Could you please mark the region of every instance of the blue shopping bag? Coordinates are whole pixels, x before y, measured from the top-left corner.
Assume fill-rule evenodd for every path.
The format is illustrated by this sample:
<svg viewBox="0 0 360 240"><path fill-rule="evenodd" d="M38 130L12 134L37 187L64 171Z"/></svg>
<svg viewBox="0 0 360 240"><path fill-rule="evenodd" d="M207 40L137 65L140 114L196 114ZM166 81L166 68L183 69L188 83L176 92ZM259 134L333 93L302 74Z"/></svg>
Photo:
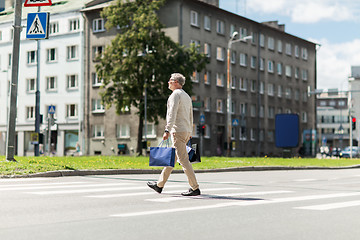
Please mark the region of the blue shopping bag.
<svg viewBox="0 0 360 240"><path fill-rule="evenodd" d="M164 147L162 146L164 142L163 140L159 145L158 147L150 147L150 151L149 166L160 166L165 167L169 166L174 167L175 163L175 148L171 147L169 147L169 143L170 142L166 141L166 146Z"/></svg>

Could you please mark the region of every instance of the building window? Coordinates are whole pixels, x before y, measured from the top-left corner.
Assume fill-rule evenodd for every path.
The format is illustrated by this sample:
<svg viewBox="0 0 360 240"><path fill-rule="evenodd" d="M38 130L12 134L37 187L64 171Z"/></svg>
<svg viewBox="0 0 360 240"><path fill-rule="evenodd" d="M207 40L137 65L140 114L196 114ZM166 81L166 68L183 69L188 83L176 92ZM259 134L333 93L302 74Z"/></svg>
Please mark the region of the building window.
<svg viewBox="0 0 360 240"><path fill-rule="evenodd" d="M92 75L92 86L95 87L100 87L102 84L102 79L99 79L97 73L93 72Z"/></svg>
<svg viewBox="0 0 360 240"><path fill-rule="evenodd" d="M295 45L294 50L294 54L296 58L298 58L300 54L300 50L298 45Z"/></svg>
<svg viewBox="0 0 360 240"><path fill-rule="evenodd" d="M246 116L247 112L247 104L245 103L240 103L240 114L244 116Z"/></svg>
<svg viewBox="0 0 360 240"><path fill-rule="evenodd" d="M251 141L255 141L256 139L256 138L255 134L256 136L255 129L251 128L250 131L250 139Z"/></svg>
<svg viewBox="0 0 360 240"><path fill-rule="evenodd" d="M270 83L268 85L268 95L270 96L274 96L274 85Z"/></svg>
<svg viewBox="0 0 360 240"><path fill-rule="evenodd" d="M274 50L275 46L274 42L274 38L270 37L268 39L268 49L273 50Z"/></svg>
<svg viewBox="0 0 360 240"><path fill-rule="evenodd" d="M247 89L247 79L243 78L239 78L239 89L242 91L246 91Z"/></svg>
<svg viewBox="0 0 360 240"><path fill-rule="evenodd" d="M224 87L225 77L225 75L220 73L217 73L216 78L216 85L220 87Z"/></svg>
<svg viewBox="0 0 360 240"><path fill-rule="evenodd" d="M308 79L308 71L306 69L302 69L302 80L307 81Z"/></svg>
<svg viewBox="0 0 360 240"><path fill-rule="evenodd" d="M287 77L291 77L292 75L291 70L291 66L287 65L285 67L285 74Z"/></svg>
<svg viewBox="0 0 360 240"><path fill-rule="evenodd" d="M204 29L210 31L211 29L211 18L208 16L204 16Z"/></svg>
<svg viewBox="0 0 360 240"><path fill-rule="evenodd" d="M194 26L198 27L199 26L198 17L198 12L194 11L191 11L191 25Z"/></svg>
<svg viewBox="0 0 360 240"><path fill-rule="evenodd" d="M31 79L27 79L27 91L28 93L32 93L36 91L36 79L34 78L29 78Z"/></svg>
<svg viewBox="0 0 360 240"><path fill-rule="evenodd" d="M67 105L66 106L66 111L67 109L66 116L68 118L76 118L78 116L77 109L77 105L75 104L69 104Z"/></svg>
<svg viewBox="0 0 360 240"><path fill-rule="evenodd" d="M230 60L232 64L235 64L236 62L236 52L235 51L231 51L231 59Z"/></svg>
<svg viewBox="0 0 360 240"><path fill-rule="evenodd" d="M209 43L205 43L204 46L204 53L209 59L211 56L211 45Z"/></svg>
<svg viewBox="0 0 360 240"><path fill-rule="evenodd" d="M92 136L95 138L103 138L104 136L104 125L93 125L93 132Z"/></svg>
<svg viewBox="0 0 360 240"><path fill-rule="evenodd" d="M246 37L247 36L248 36L247 32L248 32L246 28L242 28L242 26L239 30L240 35L240 39L242 39ZM247 40L242 40L245 41Z"/></svg>
<svg viewBox="0 0 360 240"><path fill-rule="evenodd" d="M306 60L308 59L308 52L306 48L302 48L301 50L301 54L303 59Z"/></svg>
<svg viewBox="0 0 360 240"><path fill-rule="evenodd" d="M47 91L55 91L57 88L57 78L54 76L50 76L52 77L46 77Z"/></svg>
<svg viewBox="0 0 360 240"><path fill-rule="evenodd" d="M273 73L274 71L274 62L270 60L268 62L268 72Z"/></svg>
<svg viewBox="0 0 360 240"><path fill-rule="evenodd" d="M277 73L278 75L282 75L282 63L277 63Z"/></svg>
<svg viewBox="0 0 360 240"><path fill-rule="evenodd" d="M59 33L59 23L57 22L52 22L51 24L50 22L49 31L50 35L53 34Z"/></svg>
<svg viewBox="0 0 360 240"><path fill-rule="evenodd" d="M98 56L99 57L103 57L102 56L104 50L104 46L94 46L93 49L93 53L92 51L93 55L93 61L97 61Z"/></svg>
<svg viewBox="0 0 360 240"><path fill-rule="evenodd" d="M11 67L12 65L12 55L10 52L8 55L8 67Z"/></svg>
<svg viewBox="0 0 360 240"><path fill-rule="evenodd" d="M156 138L156 127L154 123L147 123L147 133L145 133L145 127L145 125L143 129L144 135L143 137L145 138L145 134L146 134L146 137L149 138Z"/></svg>
<svg viewBox="0 0 360 240"><path fill-rule="evenodd" d="M67 60L77 60L78 58L78 46L76 45L72 45L74 46L68 46L67 49Z"/></svg>
<svg viewBox="0 0 360 240"><path fill-rule="evenodd" d="M286 43L285 46L285 53L290 56L292 55L291 44L290 43Z"/></svg>
<svg viewBox="0 0 360 240"><path fill-rule="evenodd" d="M50 48L52 49L47 49L47 62L49 63L58 61L57 60L57 49L55 48Z"/></svg>
<svg viewBox="0 0 360 240"><path fill-rule="evenodd" d="M231 109L230 110L231 114L235 114L235 110L236 106L235 101L231 101Z"/></svg>
<svg viewBox="0 0 360 240"><path fill-rule="evenodd" d="M264 94L264 82L262 81L260 81L260 87L259 92L260 94Z"/></svg>
<svg viewBox="0 0 360 240"><path fill-rule="evenodd" d="M194 82L198 83L199 82L199 78L200 76L199 72L194 71L191 77L191 81Z"/></svg>
<svg viewBox="0 0 360 240"><path fill-rule="evenodd" d="M223 21L219 20L217 20L217 33L221 34L223 35L225 31L225 23Z"/></svg>
<svg viewBox="0 0 360 240"><path fill-rule="evenodd" d="M224 61L225 57L225 49L221 47L217 47L217 54L216 59L219 61Z"/></svg>
<svg viewBox="0 0 360 240"><path fill-rule="evenodd" d="M239 134L239 139L243 141L247 139L246 128L247 127L240 127Z"/></svg>
<svg viewBox="0 0 360 240"><path fill-rule="evenodd" d="M75 31L80 29L80 23L79 19L73 19L69 20L69 30L70 32Z"/></svg>
<svg viewBox="0 0 360 240"><path fill-rule="evenodd" d="M223 113L223 100L221 99L217 99L217 113Z"/></svg>
<svg viewBox="0 0 360 240"><path fill-rule="evenodd" d="M204 109L206 112L210 112L211 108L211 98L209 97L205 97L204 102Z"/></svg>
<svg viewBox="0 0 360 240"><path fill-rule="evenodd" d="M95 113L101 113L105 112L105 110L104 106L101 102L101 99L92 99L92 112Z"/></svg>
<svg viewBox="0 0 360 240"><path fill-rule="evenodd" d="M28 106L30 107L26 107L26 113L27 111L26 119L29 120L35 120L35 107L33 106Z"/></svg>
<svg viewBox="0 0 360 240"><path fill-rule="evenodd" d="M295 91L295 94L294 99L297 101L301 100L300 99L300 92L297 88Z"/></svg>
<svg viewBox="0 0 360 240"><path fill-rule="evenodd" d="M302 121L303 123L307 123L307 113L306 112L302 112Z"/></svg>
<svg viewBox="0 0 360 240"><path fill-rule="evenodd" d="M231 89L235 89L236 87L236 76L232 76L231 80L230 78L231 82L230 84L231 88Z"/></svg>
<svg viewBox="0 0 360 240"><path fill-rule="evenodd" d="M240 66L247 66L247 54L241 53L240 54Z"/></svg>
<svg viewBox="0 0 360 240"><path fill-rule="evenodd" d="M256 80L251 80L251 92L256 92Z"/></svg>
<svg viewBox="0 0 360 240"><path fill-rule="evenodd" d="M262 58L260 58L260 70L263 71L264 71L264 66L265 62L264 64L265 60Z"/></svg>
<svg viewBox="0 0 360 240"><path fill-rule="evenodd" d="M269 107L268 110L268 118L273 119L274 119L275 115L275 108L273 107Z"/></svg>
<svg viewBox="0 0 360 240"><path fill-rule="evenodd" d="M209 85L211 84L211 72L208 71L204 73L204 84Z"/></svg>
<svg viewBox="0 0 360 240"><path fill-rule="evenodd" d="M300 72L299 68L297 67L295 67L295 72L294 76L297 80L299 78Z"/></svg>
<svg viewBox="0 0 360 240"><path fill-rule="evenodd" d="M268 142L274 142L274 131L268 131L267 136L268 134Z"/></svg>
<svg viewBox="0 0 360 240"><path fill-rule="evenodd" d="M257 64L256 65L257 58L255 56L251 56L251 68L255 69Z"/></svg>
<svg viewBox="0 0 360 240"><path fill-rule="evenodd" d="M235 26L234 24L230 24L230 29L229 33L230 39L232 37L234 32L236 31Z"/></svg>
<svg viewBox="0 0 360 240"><path fill-rule="evenodd" d="M279 53L282 53L282 41L280 40L278 40L277 45L277 49Z"/></svg>
<svg viewBox="0 0 360 240"><path fill-rule="evenodd" d="M262 34L260 34L260 46L263 47L265 46L265 36Z"/></svg>
<svg viewBox="0 0 360 240"><path fill-rule="evenodd" d="M277 95L280 99L282 96L282 86L280 85L279 84L278 89Z"/></svg>
<svg viewBox="0 0 360 240"><path fill-rule="evenodd" d="M97 18L99 19L94 19L93 22L93 32L95 33L100 32L104 32L105 30L105 22L103 18Z"/></svg>
<svg viewBox="0 0 360 240"><path fill-rule="evenodd" d="M265 106L261 105L259 111L259 116L260 118L264 118L264 113L265 115L264 111L264 107Z"/></svg>
<svg viewBox="0 0 360 240"><path fill-rule="evenodd" d="M74 74L72 75L67 75L67 88L70 89L77 89L78 87L78 75Z"/></svg>
<svg viewBox="0 0 360 240"><path fill-rule="evenodd" d="M33 65L37 63L37 51L28 51L27 54L27 64L32 65Z"/></svg>
<svg viewBox="0 0 360 240"><path fill-rule="evenodd" d="M286 88L285 92L285 96L287 99L291 99L292 95L292 92L290 88Z"/></svg>
<svg viewBox="0 0 360 240"><path fill-rule="evenodd" d="M250 107L250 116L252 117L256 117L256 105L252 104Z"/></svg>
<svg viewBox="0 0 360 240"><path fill-rule="evenodd" d="M128 124L119 124L121 125L117 125L117 137L120 138L130 138L130 125Z"/></svg>

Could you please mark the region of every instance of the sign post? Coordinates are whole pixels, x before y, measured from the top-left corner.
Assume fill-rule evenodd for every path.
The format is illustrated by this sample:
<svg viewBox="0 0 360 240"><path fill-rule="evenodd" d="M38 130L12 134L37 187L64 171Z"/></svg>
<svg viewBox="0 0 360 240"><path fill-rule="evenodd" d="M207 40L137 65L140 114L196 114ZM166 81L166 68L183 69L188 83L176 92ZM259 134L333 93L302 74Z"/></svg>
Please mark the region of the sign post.
<svg viewBox="0 0 360 240"><path fill-rule="evenodd" d="M48 108L48 115L49 113L48 120L48 156L50 156L51 152L51 126L52 126L54 122L54 118L55 110L56 110L55 106L51 105Z"/></svg>

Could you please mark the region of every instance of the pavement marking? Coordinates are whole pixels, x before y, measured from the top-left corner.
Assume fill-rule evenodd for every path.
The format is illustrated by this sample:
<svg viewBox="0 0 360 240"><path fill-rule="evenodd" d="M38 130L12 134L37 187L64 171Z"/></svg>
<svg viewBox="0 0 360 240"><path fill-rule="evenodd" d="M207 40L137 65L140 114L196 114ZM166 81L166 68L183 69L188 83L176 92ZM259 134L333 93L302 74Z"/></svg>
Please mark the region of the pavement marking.
<svg viewBox="0 0 360 240"><path fill-rule="evenodd" d="M316 181L319 179L297 179L292 181L299 182L305 182Z"/></svg>
<svg viewBox="0 0 360 240"><path fill-rule="evenodd" d="M249 206L267 204L283 203L288 202L293 202L311 200L334 198L354 196L359 196L360 194L359 192L352 193L338 193L334 194L314 195L294 197L280 198L271 199L265 200L249 200L237 202L232 201L232 202L221 203L212 205L188 207L182 208L177 208L158 210L134 212L110 215L110 217L129 217L140 216L160 214L168 213L181 212L201 210L210 209L221 208L235 206Z"/></svg>
<svg viewBox="0 0 360 240"><path fill-rule="evenodd" d="M261 192L256 192L236 193L220 195L214 197L214 198L219 197L219 198L224 197L224 198L228 197L239 196L251 196L256 195L254 196L262 195L275 194L288 193L292 193L292 191L265 191ZM169 202L182 200L197 199L211 199L212 197L213 196L199 195L201 196L191 197L182 197L184 196L179 197L177 196L165 198L151 199L145 199L145 201L162 202ZM207 189L205 190L209 190L211 189Z"/></svg>
<svg viewBox="0 0 360 240"><path fill-rule="evenodd" d="M17 190L32 190L47 189L66 188L73 188L92 187L97 187L112 186L133 185L133 183L117 183L99 184L82 184L68 185L63 183L59 184L52 184L48 186L41 186L31 187L24 186L13 188L1 188L0 186L0 191Z"/></svg>
<svg viewBox="0 0 360 240"><path fill-rule="evenodd" d="M360 204L360 200L355 200L357 201L352 201L335 203L325 204L308 206L300 207L296 207L293 209L297 209L314 210L328 210L342 208L357 206L359 206Z"/></svg>
<svg viewBox="0 0 360 240"><path fill-rule="evenodd" d="M55 182L57 183L45 183L27 184L14 184L4 185L0 185L0 191L3 190L12 190L27 189L31 189L39 187L42 188L42 187L47 186L50 188L52 187L50 186L63 185L80 184L84 184L89 182L67 182L61 183Z"/></svg>
<svg viewBox="0 0 360 240"><path fill-rule="evenodd" d="M149 191L143 192L128 193L116 194L97 195L86 196L84 197L97 198L116 198L133 196L150 195L159 194L155 192L147 187L142 187L141 189L145 188L150 190ZM213 191L222 190L226 190L243 189L241 188L214 188L212 189L206 189L206 191L209 190ZM168 187L175 188L184 187L184 185L168 185L170 186L166 186L166 188L170 188ZM170 191L162 192L166 194L169 193L179 193L179 190L173 190L171 191ZM165 194L161 194L163 195Z"/></svg>

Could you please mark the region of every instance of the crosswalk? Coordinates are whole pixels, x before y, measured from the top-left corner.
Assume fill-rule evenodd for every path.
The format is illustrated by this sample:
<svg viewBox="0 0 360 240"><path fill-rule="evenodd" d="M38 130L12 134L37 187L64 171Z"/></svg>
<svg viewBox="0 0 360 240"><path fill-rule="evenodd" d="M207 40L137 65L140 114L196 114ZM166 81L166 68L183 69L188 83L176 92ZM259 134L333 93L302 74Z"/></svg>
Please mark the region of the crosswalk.
<svg viewBox="0 0 360 240"><path fill-rule="evenodd" d="M194 197L184 197L179 194L188 188L187 182L178 181L168 182L162 194L158 194L146 186L147 179L140 180L136 180L116 178L109 179L101 178L77 178L78 181L71 181L60 178L49 181L42 179L27 179L12 181L10 180L0 179L0 194L8 192L15 192L19 194L37 196L42 198L59 196L66 197L68 196L95 201L100 201L105 204L109 201L121 199L123 201L137 201L145 206L137 211L115 213L108 216L121 218L181 212L209 210L218 208L237 207L253 207L263 205L268 205L290 203L285 206L295 211L327 211L348 208L355 208L360 206L360 192L356 191L334 191L306 191L289 187L280 188L279 186L265 186L261 188L255 188L251 185L230 183L231 182L201 183L201 187L202 195ZM305 183L317 181L316 179L295 179L294 182ZM162 203L162 205L157 205L156 209L150 208L151 204L157 203ZM181 203L178 207L174 207L173 202Z"/></svg>

